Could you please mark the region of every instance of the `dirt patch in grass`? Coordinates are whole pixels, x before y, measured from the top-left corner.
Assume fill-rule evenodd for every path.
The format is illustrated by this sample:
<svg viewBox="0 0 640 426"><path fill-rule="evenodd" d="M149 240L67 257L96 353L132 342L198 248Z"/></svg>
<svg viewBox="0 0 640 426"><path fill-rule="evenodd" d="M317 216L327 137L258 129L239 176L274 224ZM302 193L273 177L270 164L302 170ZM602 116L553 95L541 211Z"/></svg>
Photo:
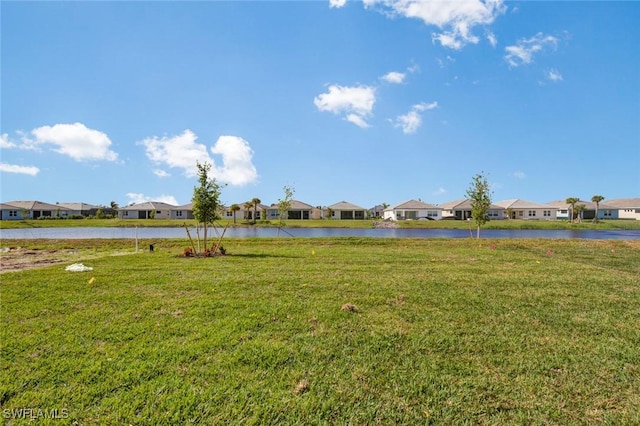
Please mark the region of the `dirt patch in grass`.
<svg viewBox="0 0 640 426"><path fill-rule="evenodd" d="M9 248L3 248L0 257L0 273L12 272L30 269L41 268L56 264L62 263L66 260L62 259L65 255L72 254L69 250L65 250L47 249L49 250L30 249L19 247L11 247Z"/></svg>

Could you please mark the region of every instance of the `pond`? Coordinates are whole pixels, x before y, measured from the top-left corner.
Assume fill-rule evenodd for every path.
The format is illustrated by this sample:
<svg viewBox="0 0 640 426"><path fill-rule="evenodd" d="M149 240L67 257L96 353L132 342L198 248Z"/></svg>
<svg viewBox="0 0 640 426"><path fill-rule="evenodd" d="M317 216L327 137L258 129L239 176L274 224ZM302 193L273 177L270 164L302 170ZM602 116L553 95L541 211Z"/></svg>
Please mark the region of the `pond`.
<svg viewBox="0 0 640 426"><path fill-rule="evenodd" d="M317 238L336 237L418 238L470 238L470 230L452 229L408 229L404 228L386 229L320 228L284 228L280 230L276 228L256 228L241 227L227 229L225 237L236 238L291 237ZM138 228L126 227L113 228L101 227L86 227L82 228L44 228L14 229L0 230L0 239L135 239L174 238L188 238L184 228L154 228L142 227ZM571 239L603 239L626 240L640 240L640 230L481 230L481 238L526 238ZM196 238L196 228L189 228L192 238ZM209 235L216 235L215 230L209 229Z"/></svg>

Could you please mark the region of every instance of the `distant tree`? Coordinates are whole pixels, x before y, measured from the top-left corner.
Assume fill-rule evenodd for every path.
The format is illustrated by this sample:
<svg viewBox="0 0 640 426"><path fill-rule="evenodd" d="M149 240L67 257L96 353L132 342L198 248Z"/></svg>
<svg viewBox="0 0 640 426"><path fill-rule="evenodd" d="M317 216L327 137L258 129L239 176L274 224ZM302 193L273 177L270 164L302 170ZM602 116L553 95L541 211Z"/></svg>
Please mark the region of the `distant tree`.
<svg viewBox="0 0 640 426"><path fill-rule="evenodd" d="M251 209L253 206L253 204L249 201L248 201L243 204L244 210L244 220L248 221L250 219L249 217L251 214Z"/></svg>
<svg viewBox="0 0 640 426"><path fill-rule="evenodd" d="M260 199L256 197L251 200L251 202L253 206L253 223L255 226L257 219L257 208L261 201Z"/></svg>
<svg viewBox="0 0 640 426"><path fill-rule="evenodd" d="M578 197L570 197L566 199L566 204L568 204L571 206L570 213L570 223L573 223L575 214L575 208L576 204L580 201Z"/></svg>
<svg viewBox="0 0 640 426"><path fill-rule="evenodd" d="M508 220L509 219L511 219L513 215L514 211L512 207L508 207L506 210Z"/></svg>
<svg viewBox="0 0 640 426"><path fill-rule="evenodd" d="M292 186L286 186L286 184L283 188L284 193L284 197L278 200L279 224L280 228L284 226L284 220L288 218L287 215L288 210L291 208L291 203L295 190Z"/></svg>
<svg viewBox="0 0 640 426"><path fill-rule="evenodd" d="M585 205L583 204L579 204L574 206L576 207L574 208L578 222L578 223L582 223L582 215L585 209Z"/></svg>
<svg viewBox="0 0 640 426"><path fill-rule="evenodd" d="M327 208L327 218L331 219L333 217L333 213L334 213L333 209L329 208Z"/></svg>
<svg viewBox="0 0 640 426"><path fill-rule="evenodd" d="M104 219L105 217L105 216L104 212L102 208L98 208L97 212L96 210L96 216L95 214L96 219Z"/></svg>
<svg viewBox="0 0 640 426"><path fill-rule="evenodd" d="M232 204L230 207L230 211L232 212L234 224L236 224L236 212L240 210L241 209L239 205L237 204Z"/></svg>
<svg viewBox="0 0 640 426"><path fill-rule="evenodd" d="M474 176L470 185L466 192L467 197L471 200L471 213L477 228L476 238L480 238L480 227L489 221L488 213L491 205L491 193L488 181L482 172Z"/></svg>
<svg viewBox="0 0 640 426"><path fill-rule="evenodd" d="M595 216L593 222L595 223L599 222L598 221L599 203L603 201L605 198L604 196L600 195L594 195L590 200L596 204Z"/></svg>
<svg viewBox="0 0 640 426"><path fill-rule="evenodd" d="M209 173L211 169L211 164L206 162L202 164L198 162L196 163L199 186L194 187L192 200L194 217L199 223L203 224L204 230L204 247L207 248L207 231L208 225L219 219L218 212L220 205L221 186L216 182L215 178L210 178Z"/></svg>

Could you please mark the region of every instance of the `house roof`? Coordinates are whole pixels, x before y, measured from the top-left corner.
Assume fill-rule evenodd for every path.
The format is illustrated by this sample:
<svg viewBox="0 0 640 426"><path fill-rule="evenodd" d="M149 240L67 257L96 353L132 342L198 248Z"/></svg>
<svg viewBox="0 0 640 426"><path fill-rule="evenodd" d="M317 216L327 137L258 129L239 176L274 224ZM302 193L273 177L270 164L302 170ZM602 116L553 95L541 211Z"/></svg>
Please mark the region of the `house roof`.
<svg viewBox="0 0 640 426"><path fill-rule="evenodd" d="M547 203L548 205L562 209L568 208L571 204L566 203L566 200L558 200ZM596 210L596 204L595 202L579 200L575 205L584 205L586 210ZM605 203L601 202L598 206L598 210L617 209L617 207L611 206L609 202Z"/></svg>
<svg viewBox="0 0 640 426"><path fill-rule="evenodd" d="M342 201L329 206L327 207L335 211L342 210L365 210L365 208L359 206L348 202L346 201Z"/></svg>
<svg viewBox="0 0 640 426"><path fill-rule="evenodd" d="M176 209L176 206L167 203L161 202L155 202L152 201L148 202L139 203L135 204L121 208L120 210L172 210Z"/></svg>
<svg viewBox="0 0 640 426"><path fill-rule="evenodd" d="M530 201L519 199L512 199L508 200L504 200L499 202L493 203L496 205L505 209L557 209L557 207L546 204L535 203Z"/></svg>
<svg viewBox="0 0 640 426"><path fill-rule="evenodd" d="M54 211L59 210L71 210L68 208L60 205L56 205L42 202L38 201L11 201L3 204L8 205L20 209L40 211L45 210L50 210Z"/></svg>
<svg viewBox="0 0 640 426"><path fill-rule="evenodd" d="M472 201L468 199L464 199L462 200L457 200L446 203L439 205L442 209L451 210L472 210ZM491 203L490 206L490 210L503 210L504 207Z"/></svg>
<svg viewBox="0 0 640 426"><path fill-rule="evenodd" d="M442 210L442 208L431 204L425 203L421 201L412 199L388 208L384 210L407 209L417 209L415 210L424 209L433 209Z"/></svg>
<svg viewBox="0 0 640 426"><path fill-rule="evenodd" d="M619 199L607 200L606 203L608 205L620 209L636 209L640 208L640 198L626 198L624 199Z"/></svg>
<svg viewBox="0 0 640 426"><path fill-rule="evenodd" d="M291 200L290 202L290 206L289 210L310 210L314 208L314 207L308 204L301 202L297 200ZM278 208L278 204L274 203L268 208L273 210Z"/></svg>
<svg viewBox="0 0 640 426"><path fill-rule="evenodd" d="M102 207L80 202L64 202L62 203L58 203L55 205L63 206L72 210L80 211L85 210L98 209Z"/></svg>

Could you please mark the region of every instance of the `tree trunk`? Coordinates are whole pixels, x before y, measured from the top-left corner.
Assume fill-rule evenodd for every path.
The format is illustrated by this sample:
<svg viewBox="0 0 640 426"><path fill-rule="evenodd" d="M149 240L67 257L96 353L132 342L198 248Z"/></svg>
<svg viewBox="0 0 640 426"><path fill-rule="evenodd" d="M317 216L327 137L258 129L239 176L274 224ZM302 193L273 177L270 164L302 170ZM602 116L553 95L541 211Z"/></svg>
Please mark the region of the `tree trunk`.
<svg viewBox="0 0 640 426"><path fill-rule="evenodd" d="M479 239L480 237L480 226L477 226L477 231L476 238Z"/></svg>

